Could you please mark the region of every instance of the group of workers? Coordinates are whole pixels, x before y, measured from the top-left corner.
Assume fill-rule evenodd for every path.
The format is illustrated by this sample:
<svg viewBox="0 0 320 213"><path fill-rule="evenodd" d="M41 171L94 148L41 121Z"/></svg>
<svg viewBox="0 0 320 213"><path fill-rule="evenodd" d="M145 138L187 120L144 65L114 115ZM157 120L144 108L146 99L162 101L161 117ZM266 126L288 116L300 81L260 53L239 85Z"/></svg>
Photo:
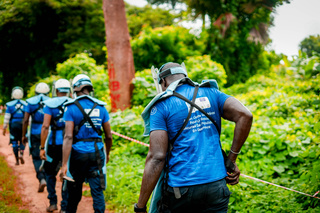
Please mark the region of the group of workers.
<svg viewBox="0 0 320 213"><path fill-rule="evenodd" d="M49 205L46 209L47 212L52 212L58 210L56 190L56 177L60 169L60 178L63 182L61 192L62 198L60 212L76 212L78 204L82 196L82 187L84 180L89 183L93 200L93 207L96 212L105 212L105 202L103 193L106 183L106 164L109 159L109 154L112 143L112 138L108 111L104 108L105 103L94 98L89 94L94 90L90 78L84 74L79 74L72 80L72 89L70 82L65 79L60 79L54 82L53 98L48 97L50 90L48 84L42 82L37 84L35 88L35 96L23 101L23 89L15 86L12 90L12 100L6 104L7 108L4 116L3 135L5 135L7 127L9 124L10 136L10 142L12 146L17 165L24 164L23 154L27 143L29 144L29 153L31 154L39 185L38 192L43 192L46 186L48 194ZM69 98L72 90L74 99ZM105 139L103 144L102 135L104 131ZM27 130L30 123L29 132Z"/></svg>
<svg viewBox="0 0 320 213"><path fill-rule="evenodd" d="M189 79L185 66L177 63L169 62L160 67L160 69L152 70L158 94L148 105L142 114L145 126L144 136L150 135L150 146L146 161L138 202L133 205L134 212L147 212L146 205L152 193L150 212L154 213L227 212L230 194L227 184L234 185L239 182L240 171L236 164L236 160L242 146L248 137L252 123L252 113L236 99L219 91L216 80L207 80L200 84ZM8 124L10 129L10 139L15 155L17 164L24 163L23 156L24 146L28 141L39 184L38 192L42 192L46 185L50 204L46 211L51 212L57 210L57 198L55 190L56 176L60 170L60 179L63 180L61 208L60 212L76 212L82 195L82 186L84 181L89 182L95 212L105 212L105 204L103 191L106 187L106 164L109 160L109 155L112 143L112 138L108 111L104 108L105 103L94 98L90 94L93 90L93 86L89 77L81 73L72 80L72 87L67 79L60 79L54 83L56 97L52 98L46 97L50 90L47 84L41 82L35 87L36 96L23 101L23 90L18 87L13 88L12 95L13 101L7 103L4 126L4 135ZM221 118L235 122L234 135L230 151L227 156L222 148L220 140L221 126ZM31 126L28 137L26 134L29 122L31 116ZM69 98L70 91L73 91L73 99ZM101 136L104 132L105 136L104 141Z"/></svg>

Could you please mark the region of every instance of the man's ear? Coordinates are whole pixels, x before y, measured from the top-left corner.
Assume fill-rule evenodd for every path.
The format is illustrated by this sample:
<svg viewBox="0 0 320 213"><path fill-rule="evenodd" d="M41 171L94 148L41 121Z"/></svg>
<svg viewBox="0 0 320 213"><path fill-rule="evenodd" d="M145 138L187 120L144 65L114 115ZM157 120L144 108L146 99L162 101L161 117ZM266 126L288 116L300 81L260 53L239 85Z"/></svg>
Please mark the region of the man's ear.
<svg viewBox="0 0 320 213"><path fill-rule="evenodd" d="M163 79L165 90L167 87L167 83L165 79Z"/></svg>

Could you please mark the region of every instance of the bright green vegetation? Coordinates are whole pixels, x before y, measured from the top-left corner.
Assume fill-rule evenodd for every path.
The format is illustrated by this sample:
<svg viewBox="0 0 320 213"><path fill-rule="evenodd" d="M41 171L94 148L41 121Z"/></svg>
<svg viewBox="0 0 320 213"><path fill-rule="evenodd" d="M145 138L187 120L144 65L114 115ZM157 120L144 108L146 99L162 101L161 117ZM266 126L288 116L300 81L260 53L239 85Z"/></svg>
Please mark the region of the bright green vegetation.
<svg viewBox="0 0 320 213"><path fill-rule="evenodd" d="M254 177L313 195L320 187L320 115L319 111L320 105L319 97L320 89L320 83L319 68L316 63L320 58L306 58L302 55L291 62L286 61L286 65L270 66L269 74L252 76L246 83L235 85L226 89L221 87L222 91L235 97L248 107L255 117L250 135L243 147L237 162L242 173ZM116 212L131 212L133 204L138 200L145 159L147 152L147 147L129 141L114 135L114 146L108 166L108 187L105 194L110 209L115 209ZM320 200L242 177L239 185L229 187L233 193L230 199L229 212L320 212ZM112 130L144 142L148 142L148 138L142 137L143 129L143 123L140 116L143 106L138 106L124 111L111 114L112 118ZM221 140L225 150L229 151L232 140L234 124L223 120ZM137 102L139 95L146 97L145 91L151 89L148 72L145 72L144 77L140 75L145 81L140 80L138 85L140 93L136 91L134 97ZM146 86L145 90L141 89L142 85ZM145 106L144 101L141 100L141 104Z"/></svg>
<svg viewBox="0 0 320 213"><path fill-rule="evenodd" d="M20 195L16 193L17 188L16 177L15 177L11 168L9 168L4 157L0 155L0 208L1 212L12 213L28 213L29 211L21 208L23 204Z"/></svg>

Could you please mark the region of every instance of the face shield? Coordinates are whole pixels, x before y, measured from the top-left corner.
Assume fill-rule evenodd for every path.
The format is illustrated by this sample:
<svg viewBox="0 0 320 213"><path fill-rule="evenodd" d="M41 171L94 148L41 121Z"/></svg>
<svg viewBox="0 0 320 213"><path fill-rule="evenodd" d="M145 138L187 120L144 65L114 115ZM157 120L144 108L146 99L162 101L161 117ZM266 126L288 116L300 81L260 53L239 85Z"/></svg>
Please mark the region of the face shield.
<svg viewBox="0 0 320 213"><path fill-rule="evenodd" d="M162 70L163 68L167 63L161 66L160 69L154 68L154 66L151 67L151 70L155 85L156 89L158 94L164 91L162 91L161 83L163 79L171 75L178 74L183 74L187 77L188 76L184 62L182 62L181 67L172 67L165 70ZM167 62L170 63L172 62Z"/></svg>

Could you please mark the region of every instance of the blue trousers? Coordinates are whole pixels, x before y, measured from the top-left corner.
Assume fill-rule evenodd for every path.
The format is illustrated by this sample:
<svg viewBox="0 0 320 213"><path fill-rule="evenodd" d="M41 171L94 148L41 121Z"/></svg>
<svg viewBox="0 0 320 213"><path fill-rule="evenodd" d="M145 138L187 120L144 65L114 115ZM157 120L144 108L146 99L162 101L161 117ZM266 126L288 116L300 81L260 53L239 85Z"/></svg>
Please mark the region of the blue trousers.
<svg viewBox="0 0 320 213"><path fill-rule="evenodd" d="M34 167L36 172L36 176L39 181L39 183L42 179L46 179L45 173L43 171L39 171L39 167L41 166L42 162L42 161L40 158L40 135L31 135L31 143L30 152L32 156Z"/></svg>
<svg viewBox="0 0 320 213"><path fill-rule="evenodd" d="M88 182L90 186L91 194L93 201L93 207L95 213L103 213L105 210L105 203L103 191L100 184L99 171L98 167L95 153L80 153L72 149L70 159L69 170L75 182L67 181L68 196L67 213L74 213L77 211L77 207L82 197L82 186L84 181ZM104 162L105 158L105 155L102 149L99 152L101 161Z"/></svg>
<svg viewBox="0 0 320 213"><path fill-rule="evenodd" d="M56 145L54 146L50 145L48 146L47 155L49 156L54 160L51 162L46 161L44 164L44 167L46 175L48 198L50 201L50 205L57 204L57 197L55 188L56 184L56 176L61 166L62 156L62 145ZM68 194L67 190L63 191L64 190L61 190L62 199L61 204L61 210L62 210L66 211L67 204ZM65 182L63 182L63 184L62 189L65 188L63 187Z"/></svg>
<svg viewBox="0 0 320 213"><path fill-rule="evenodd" d="M206 184L197 185L185 187L180 187L180 192L182 197L180 199L176 199L174 193L173 188L169 186L166 194L168 201L168 208L163 212L168 213L174 212L175 213L195 212L204 213L227 213L228 209L229 198L231 193L226 185L225 179L221 179L221 180Z"/></svg>

